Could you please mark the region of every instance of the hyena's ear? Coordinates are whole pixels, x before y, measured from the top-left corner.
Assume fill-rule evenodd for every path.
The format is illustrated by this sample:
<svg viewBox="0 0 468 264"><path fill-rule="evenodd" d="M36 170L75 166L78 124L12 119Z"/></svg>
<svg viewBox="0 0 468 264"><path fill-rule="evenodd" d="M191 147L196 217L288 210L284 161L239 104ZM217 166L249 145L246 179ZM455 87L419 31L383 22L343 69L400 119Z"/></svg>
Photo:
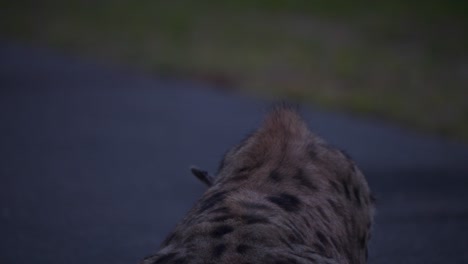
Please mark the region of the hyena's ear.
<svg viewBox="0 0 468 264"><path fill-rule="evenodd" d="M190 169L193 175L194 175L201 181L209 187L213 185L214 178L206 171L200 169L196 167L192 166Z"/></svg>

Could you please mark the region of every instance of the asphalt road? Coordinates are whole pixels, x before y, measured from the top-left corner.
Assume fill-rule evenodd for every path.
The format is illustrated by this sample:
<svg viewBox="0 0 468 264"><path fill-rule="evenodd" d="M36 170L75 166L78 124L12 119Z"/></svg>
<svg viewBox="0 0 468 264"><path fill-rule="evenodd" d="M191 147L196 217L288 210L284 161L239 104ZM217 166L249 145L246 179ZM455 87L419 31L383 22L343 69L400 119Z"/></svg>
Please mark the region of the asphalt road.
<svg viewBox="0 0 468 264"><path fill-rule="evenodd" d="M196 165L214 172L223 152L256 127L269 103L245 97L217 93L205 84L146 76L131 70L102 65L40 49L0 41L0 264L135 263L156 249L163 238L203 192L204 188L189 172L189 165ZM348 151L363 169L378 200L375 231L370 250L370 263L468 263L468 146L418 134L374 120L367 120L303 107L303 113L311 128L332 143Z"/></svg>

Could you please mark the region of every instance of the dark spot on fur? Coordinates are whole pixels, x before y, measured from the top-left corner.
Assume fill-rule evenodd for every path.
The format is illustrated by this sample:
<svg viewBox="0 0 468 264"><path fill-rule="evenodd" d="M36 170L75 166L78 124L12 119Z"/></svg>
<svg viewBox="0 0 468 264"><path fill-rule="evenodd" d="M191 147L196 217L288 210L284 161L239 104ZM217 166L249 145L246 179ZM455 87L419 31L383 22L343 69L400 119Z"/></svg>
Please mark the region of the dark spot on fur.
<svg viewBox="0 0 468 264"><path fill-rule="evenodd" d="M195 238L195 236L193 235L189 235L189 236L185 238L183 242L186 243L191 243Z"/></svg>
<svg viewBox="0 0 468 264"><path fill-rule="evenodd" d="M315 159L316 159L318 155L316 146L313 144L309 144L307 147L307 152L310 158L314 160Z"/></svg>
<svg viewBox="0 0 468 264"><path fill-rule="evenodd" d="M241 244L236 247L236 252L240 253L241 254L245 253L246 251L250 249L250 246L243 244Z"/></svg>
<svg viewBox="0 0 468 264"><path fill-rule="evenodd" d="M249 225L250 224L266 224L270 223L268 219L262 216L256 215L242 215L241 218L245 223Z"/></svg>
<svg viewBox="0 0 468 264"><path fill-rule="evenodd" d="M227 247L224 243L222 243L217 245L213 248L212 255L213 257L217 258L221 257L222 254L226 251Z"/></svg>
<svg viewBox="0 0 468 264"><path fill-rule="evenodd" d="M237 168L236 173L242 174L245 173L247 173L252 169L249 167L242 167L238 169Z"/></svg>
<svg viewBox="0 0 468 264"><path fill-rule="evenodd" d="M356 186L355 188L354 186L353 191L357 205L360 206L361 206L361 199L360 195L359 190Z"/></svg>
<svg viewBox="0 0 468 264"><path fill-rule="evenodd" d="M219 207L221 208L217 208L211 211L211 213L229 213L230 211L231 210L227 207Z"/></svg>
<svg viewBox="0 0 468 264"><path fill-rule="evenodd" d="M165 255L164 255L158 258L154 263L154 264L158 264L169 263L169 261L171 261L176 255L176 253L170 253Z"/></svg>
<svg viewBox="0 0 468 264"><path fill-rule="evenodd" d="M233 217L232 215L222 215L224 216L219 216L214 218L208 221L213 222L222 222L229 219Z"/></svg>
<svg viewBox="0 0 468 264"><path fill-rule="evenodd" d="M274 264L297 264L298 262L294 259L290 258L286 258L286 259L279 260L275 260Z"/></svg>
<svg viewBox="0 0 468 264"><path fill-rule="evenodd" d="M275 169L276 170L271 171L269 175L269 179L273 181L274 182L280 182L283 178L281 174Z"/></svg>
<svg viewBox="0 0 468 264"><path fill-rule="evenodd" d="M317 238L318 238L322 245L327 246L329 243L327 239L322 232L318 231L316 233Z"/></svg>
<svg viewBox="0 0 468 264"><path fill-rule="evenodd" d="M171 263L174 264L186 264L188 263L188 259L186 258L181 257L181 258L176 259Z"/></svg>
<svg viewBox="0 0 468 264"><path fill-rule="evenodd" d="M300 244L304 242L303 238L299 236L298 237L296 233L296 235L291 234L289 235L288 236L288 241L291 243L296 244Z"/></svg>
<svg viewBox="0 0 468 264"><path fill-rule="evenodd" d="M295 212L299 210L301 206L301 202L296 196L285 193L281 193L281 194L273 196L268 196L267 199L271 202L277 205L284 210L290 212Z"/></svg>
<svg viewBox="0 0 468 264"><path fill-rule="evenodd" d="M308 175L305 175L303 170L300 168L298 168L293 178L298 181L299 185L307 188L312 191L317 191L318 189L318 188L312 181Z"/></svg>
<svg viewBox="0 0 468 264"><path fill-rule="evenodd" d="M351 196L350 191L348 187L348 183L344 180L341 181L342 185L342 186L345 191L346 198L349 200L351 200Z"/></svg>
<svg viewBox="0 0 468 264"><path fill-rule="evenodd" d="M231 226L227 225L222 225L217 227L210 233L211 237L215 238L219 238L233 231L235 229Z"/></svg>
<svg viewBox="0 0 468 264"><path fill-rule="evenodd" d="M366 248L366 236L365 234L361 236L359 240L359 244L362 249Z"/></svg>
<svg viewBox="0 0 468 264"><path fill-rule="evenodd" d="M246 180L250 177L249 176L248 174L239 174L241 175L237 175L231 178L230 181L234 182L238 182Z"/></svg>
<svg viewBox="0 0 468 264"><path fill-rule="evenodd" d="M266 205L257 203L249 202L248 202L243 201L238 203L245 208L249 209L258 210L271 210L272 208Z"/></svg>
<svg viewBox="0 0 468 264"><path fill-rule="evenodd" d="M199 212L203 212L211 208L215 205L222 202L225 199L226 195L229 191L219 191L212 194L208 197L203 200L200 207Z"/></svg>

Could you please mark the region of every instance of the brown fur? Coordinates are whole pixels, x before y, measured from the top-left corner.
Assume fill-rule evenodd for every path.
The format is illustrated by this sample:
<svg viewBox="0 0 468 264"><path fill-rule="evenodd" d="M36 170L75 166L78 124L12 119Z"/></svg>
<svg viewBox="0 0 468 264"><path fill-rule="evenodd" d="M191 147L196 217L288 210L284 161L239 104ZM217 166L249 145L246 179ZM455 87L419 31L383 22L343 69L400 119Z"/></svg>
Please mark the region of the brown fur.
<svg viewBox="0 0 468 264"><path fill-rule="evenodd" d="M225 155L215 179L205 194L165 241L157 254L147 259L143 263L273 263L337 263L350 264L367 263L367 243L370 236L373 214L373 203L368 185L362 173L345 153L328 145L321 139L311 133L300 116L291 108L280 106L272 111L258 130Z"/></svg>

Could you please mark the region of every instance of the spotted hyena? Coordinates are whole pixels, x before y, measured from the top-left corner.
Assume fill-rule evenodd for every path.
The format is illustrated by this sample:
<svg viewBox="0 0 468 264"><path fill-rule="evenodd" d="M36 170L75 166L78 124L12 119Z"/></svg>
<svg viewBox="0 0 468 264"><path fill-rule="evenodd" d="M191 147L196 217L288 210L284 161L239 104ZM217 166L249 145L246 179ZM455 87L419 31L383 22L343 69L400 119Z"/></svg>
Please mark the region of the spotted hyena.
<svg viewBox="0 0 468 264"><path fill-rule="evenodd" d="M294 109L284 106L280 106L273 109L258 129L238 145L229 150L222 160L216 177L212 177L205 172L195 168L191 171L201 180L209 186L207 191L163 243L159 251L154 255L145 259L144 264L170 263L175 264L229 263L238 264L270 263L274 264L291 263L338 263L347 264L367 263L367 249L373 217L373 200L367 183L363 175L347 154L329 145L323 140L310 132L305 123Z"/></svg>

